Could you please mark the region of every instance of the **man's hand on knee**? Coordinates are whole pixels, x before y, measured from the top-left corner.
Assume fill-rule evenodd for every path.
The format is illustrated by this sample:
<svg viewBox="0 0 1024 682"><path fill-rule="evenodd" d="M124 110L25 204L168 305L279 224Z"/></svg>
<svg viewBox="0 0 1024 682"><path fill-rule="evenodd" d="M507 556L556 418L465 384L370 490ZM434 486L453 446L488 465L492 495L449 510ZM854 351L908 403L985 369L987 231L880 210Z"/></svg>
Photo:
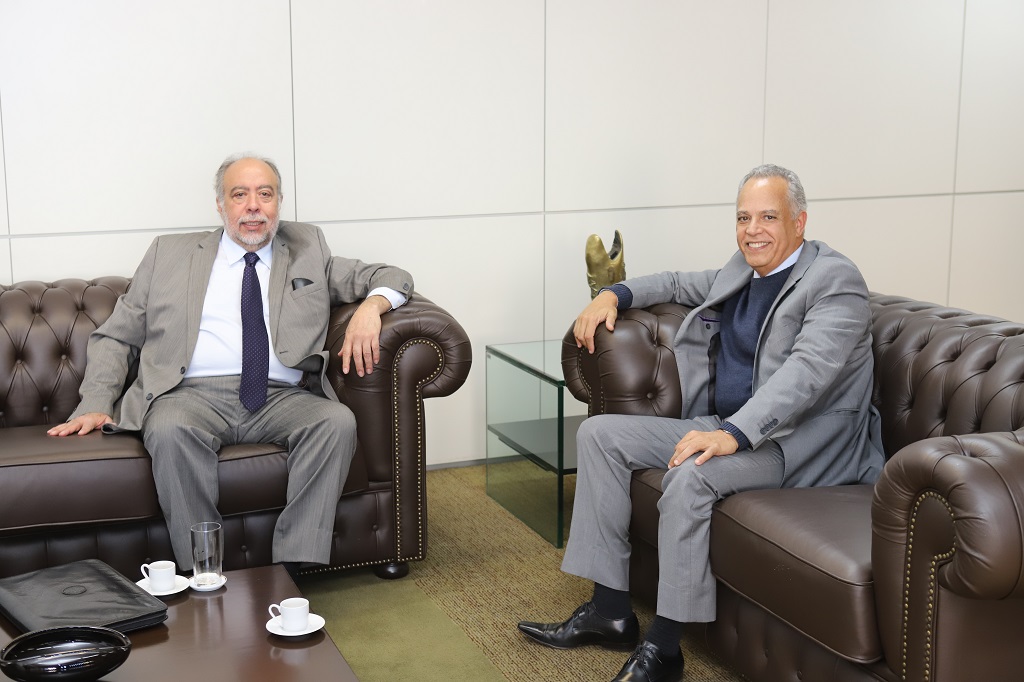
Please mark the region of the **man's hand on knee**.
<svg viewBox="0 0 1024 682"><path fill-rule="evenodd" d="M669 468L673 468L681 464L693 455L698 455L695 464L699 466L712 457L734 454L740 446L732 435L724 431L718 430L705 432L693 430L689 432L676 444L673 455L668 464Z"/></svg>

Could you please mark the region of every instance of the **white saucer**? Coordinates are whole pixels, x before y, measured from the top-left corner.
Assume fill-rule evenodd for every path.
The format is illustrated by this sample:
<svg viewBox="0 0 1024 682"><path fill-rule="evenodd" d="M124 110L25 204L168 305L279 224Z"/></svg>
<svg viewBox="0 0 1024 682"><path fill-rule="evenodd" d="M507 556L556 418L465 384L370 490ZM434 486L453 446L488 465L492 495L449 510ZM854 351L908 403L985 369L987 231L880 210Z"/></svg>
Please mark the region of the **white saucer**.
<svg viewBox="0 0 1024 682"><path fill-rule="evenodd" d="M194 590L202 592L207 591L214 591L224 586L227 580L226 576L221 576L220 582L210 585L198 586L195 582L195 577L188 579L189 586Z"/></svg>
<svg viewBox="0 0 1024 682"><path fill-rule="evenodd" d="M308 628L298 631L286 631L281 627L280 616L276 616L266 623L266 629L273 634L288 637L295 637L309 634L321 629L325 624L325 619L317 614L310 613L308 617Z"/></svg>
<svg viewBox="0 0 1024 682"><path fill-rule="evenodd" d="M188 588L191 585L189 579L183 576L175 575L174 585L171 589L163 591L153 591L150 587L148 578L140 579L136 584L149 593L154 596L166 596L176 594Z"/></svg>

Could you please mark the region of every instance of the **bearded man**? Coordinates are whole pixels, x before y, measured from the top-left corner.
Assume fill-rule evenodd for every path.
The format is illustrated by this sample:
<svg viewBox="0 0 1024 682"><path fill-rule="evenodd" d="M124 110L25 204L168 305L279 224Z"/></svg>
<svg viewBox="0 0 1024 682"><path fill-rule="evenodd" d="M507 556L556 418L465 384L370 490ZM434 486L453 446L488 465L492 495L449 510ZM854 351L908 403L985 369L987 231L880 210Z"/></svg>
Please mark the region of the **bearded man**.
<svg viewBox="0 0 1024 682"><path fill-rule="evenodd" d="M90 336L80 402L68 421L47 431L56 438L92 432L140 432L152 460L154 480L179 570L192 568L190 527L200 521L218 521L218 450L226 444L275 442L288 448L287 504L276 522L272 560L292 569L299 563L329 564L336 506L356 447L356 423L352 412L340 402L324 375L328 359L324 346L332 306L362 300L348 326L341 355L343 372L370 373L378 360L381 315L404 304L413 291L413 277L399 268L333 256L320 229L314 225L278 221L282 198L280 172L271 160L247 154L229 157L215 173L216 205L224 227L210 232L164 235L155 239L107 321ZM137 361L138 377L124 390L129 370Z"/></svg>

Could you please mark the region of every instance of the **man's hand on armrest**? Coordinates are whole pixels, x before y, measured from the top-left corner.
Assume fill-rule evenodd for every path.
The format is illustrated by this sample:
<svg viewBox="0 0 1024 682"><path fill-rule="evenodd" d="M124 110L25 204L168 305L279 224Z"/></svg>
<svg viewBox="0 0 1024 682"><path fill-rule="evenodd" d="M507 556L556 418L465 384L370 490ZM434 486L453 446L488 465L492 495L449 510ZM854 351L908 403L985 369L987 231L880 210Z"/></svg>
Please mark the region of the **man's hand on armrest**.
<svg viewBox="0 0 1024 682"><path fill-rule="evenodd" d="M590 353L594 353L594 335L599 324L604 323L608 331L613 331L617 317L618 298L611 290L604 290L596 296L578 317L575 323L573 331L578 348L585 346Z"/></svg>
<svg viewBox="0 0 1024 682"><path fill-rule="evenodd" d="M346 328L345 339L339 355L342 359L342 373L349 374L350 362L354 365L357 375L361 377L372 372L374 364L380 361L379 340L381 328L381 315L391 310L391 303L385 296L373 295L366 299L355 311Z"/></svg>
<svg viewBox="0 0 1024 682"><path fill-rule="evenodd" d="M57 436L61 437L77 433L80 435L84 435L109 423L113 423L113 419L108 415L100 413L87 413L67 422L58 425L48 430L47 434L51 436Z"/></svg>

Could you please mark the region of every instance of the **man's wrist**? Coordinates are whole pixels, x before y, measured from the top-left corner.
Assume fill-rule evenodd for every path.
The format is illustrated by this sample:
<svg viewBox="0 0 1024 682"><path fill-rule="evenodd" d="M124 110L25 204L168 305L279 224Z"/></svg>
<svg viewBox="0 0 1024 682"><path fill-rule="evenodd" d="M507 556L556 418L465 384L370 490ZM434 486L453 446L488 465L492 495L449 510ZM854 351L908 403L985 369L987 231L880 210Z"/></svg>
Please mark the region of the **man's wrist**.
<svg viewBox="0 0 1024 682"><path fill-rule="evenodd" d="M731 435L737 442L740 450L751 449L751 444L745 435L739 428L727 421L724 421L718 429Z"/></svg>
<svg viewBox="0 0 1024 682"><path fill-rule="evenodd" d="M598 294L608 291L612 293L616 299L616 308L619 310L629 309L632 304L632 292L628 287L621 283L617 283L607 287L603 287Z"/></svg>
<svg viewBox="0 0 1024 682"><path fill-rule="evenodd" d="M391 301L385 296L381 294L374 294L369 296L364 300L364 304L371 306L374 310L380 314L383 314L389 311L393 308Z"/></svg>
<svg viewBox="0 0 1024 682"><path fill-rule="evenodd" d="M404 294L396 290L389 287L377 287L368 292L366 299L368 299L374 296L381 296L389 301L389 308L383 310L382 313L392 309L396 309L402 306L408 301L408 297Z"/></svg>

